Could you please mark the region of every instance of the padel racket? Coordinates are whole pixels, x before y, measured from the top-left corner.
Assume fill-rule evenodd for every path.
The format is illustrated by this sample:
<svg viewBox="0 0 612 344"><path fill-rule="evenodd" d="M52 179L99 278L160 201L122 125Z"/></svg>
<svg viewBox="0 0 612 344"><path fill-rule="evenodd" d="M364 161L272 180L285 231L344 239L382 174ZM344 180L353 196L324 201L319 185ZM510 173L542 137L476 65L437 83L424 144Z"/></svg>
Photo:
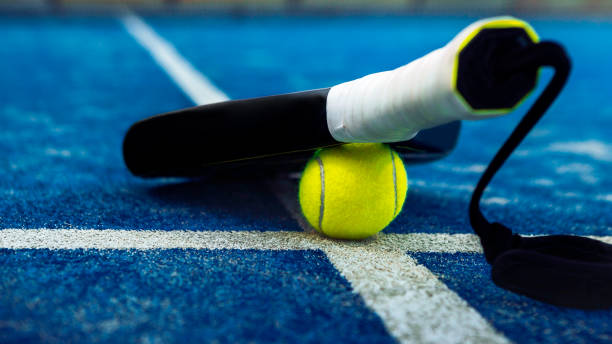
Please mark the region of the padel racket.
<svg viewBox="0 0 612 344"><path fill-rule="evenodd" d="M467 27L445 46L395 70L373 74L328 88L259 98L229 101L193 107L152 117L136 123L130 128L125 138L123 149L126 165L133 174L145 177L168 176L197 176L215 169L233 169L247 167L300 169L315 149L350 142L388 142L407 163L435 160L447 155L455 146L460 128L459 120L487 118L509 112L536 86L537 70L520 71L502 79L496 72L498 65L504 63L515 52L538 41L538 37L528 24L511 17L499 17L478 21Z"/></svg>

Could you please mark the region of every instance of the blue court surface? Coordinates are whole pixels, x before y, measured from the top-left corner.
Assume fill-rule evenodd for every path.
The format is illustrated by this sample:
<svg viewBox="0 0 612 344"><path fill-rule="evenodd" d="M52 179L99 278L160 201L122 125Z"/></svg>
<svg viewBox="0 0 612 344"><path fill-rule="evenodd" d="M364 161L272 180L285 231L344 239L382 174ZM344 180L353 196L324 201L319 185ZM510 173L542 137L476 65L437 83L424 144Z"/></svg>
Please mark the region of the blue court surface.
<svg viewBox="0 0 612 344"><path fill-rule="evenodd" d="M130 342L149 343L181 342L442 343L603 343L612 341L612 311L584 311L550 306L496 287L490 279L490 270L468 223L467 205L481 172L532 101L510 115L490 120L464 123L458 146L449 157L431 164L407 166L410 188L402 214L377 237L356 243L329 240L305 228L295 206L297 179L271 180L229 178L144 180L131 175L122 161L122 137L133 122L158 113L194 105L192 100L128 28L128 20L120 16L3 16L0 25L0 343ZM327 87L371 73L395 68L446 44L460 30L478 18L429 16L357 17L282 16L144 16L136 20L174 47L174 51L230 98L235 99ZM573 70L565 91L497 176L482 201L487 216L527 235L560 233L612 237L612 67L612 21L527 18L542 37L563 43L572 58ZM541 80L548 80L551 72L543 70Z"/></svg>

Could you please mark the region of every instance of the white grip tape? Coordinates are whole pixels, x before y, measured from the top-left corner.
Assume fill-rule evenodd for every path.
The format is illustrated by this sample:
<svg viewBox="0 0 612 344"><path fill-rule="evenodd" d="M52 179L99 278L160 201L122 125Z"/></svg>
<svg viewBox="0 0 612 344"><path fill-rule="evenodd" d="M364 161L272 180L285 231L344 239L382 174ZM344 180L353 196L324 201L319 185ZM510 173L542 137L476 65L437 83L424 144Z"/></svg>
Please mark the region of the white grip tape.
<svg viewBox="0 0 612 344"><path fill-rule="evenodd" d="M510 17L496 17L475 22L463 30L445 46L395 70L373 74L332 87L328 93L326 106L328 127L334 139L340 142L397 142L411 139L421 130L444 124L456 120L482 118L487 118L497 114L475 114L463 101L454 89L453 78L455 60L463 42L476 30L493 21L506 20Z"/></svg>

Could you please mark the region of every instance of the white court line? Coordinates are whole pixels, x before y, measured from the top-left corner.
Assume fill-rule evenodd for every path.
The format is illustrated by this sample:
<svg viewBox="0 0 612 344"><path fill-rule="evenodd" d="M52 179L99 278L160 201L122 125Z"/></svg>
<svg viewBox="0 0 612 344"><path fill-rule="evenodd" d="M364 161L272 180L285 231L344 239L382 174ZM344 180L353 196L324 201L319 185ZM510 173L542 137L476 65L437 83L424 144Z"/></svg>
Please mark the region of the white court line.
<svg viewBox="0 0 612 344"><path fill-rule="evenodd" d="M144 47L161 67L174 81L179 87L195 104L200 105L228 100L228 96L213 85L211 81L194 68L186 59L181 56L171 44L157 34L154 30L135 15L128 13L120 18L127 31Z"/></svg>
<svg viewBox="0 0 612 344"><path fill-rule="evenodd" d="M370 239L361 241L348 241L327 239L315 233L282 231L199 231L175 230L127 230L105 229L0 229L0 248L11 249L134 249L140 250L181 248L204 249L302 250L330 250L336 248L366 248L371 251L430 252L481 252L477 237L471 234L380 234Z"/></svg>
<svg viewBox="0 0 612 344"><path fill-rule="evenodd" d="M109 229L0 229L0 249L132 249L141 250L182 248L205 249L242 249L265 250L307 250L316 249L325 250L338 248L363 248L371 251L386 252L392 251L405 252L482 253L478 237L473 234L414 233L406 234L388 234L380 233L369 239L358 241L337 240L326 238L316 233L285 231L203 231L181 230L131 230ZM593 238L612 244L612 236Z"/></svg>
<svg viewBox="0 0 612 344"><path fill-rule="evenodd" d="M424 266L420 265L403 251L393 250L387 251L371 250L364 248L330 246L324 250L334 265L351 284L355 292L359 293L367 305L382 318L388 331L401 343L509 343L508 339L496 330L474 309L464 300L451 290Z"/></svg>

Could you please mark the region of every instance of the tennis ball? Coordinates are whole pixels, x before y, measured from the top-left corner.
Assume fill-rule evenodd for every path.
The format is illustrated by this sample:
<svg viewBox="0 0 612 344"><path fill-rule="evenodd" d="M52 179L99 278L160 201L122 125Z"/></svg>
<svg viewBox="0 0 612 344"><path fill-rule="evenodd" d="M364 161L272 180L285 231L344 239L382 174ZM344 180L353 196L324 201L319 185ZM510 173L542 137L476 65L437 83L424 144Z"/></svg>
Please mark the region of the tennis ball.
<svg viewBox="0 0 612 344"><path fill-rule="evenodd" d="M307 164L301 178L299 186L299 200L303 214L311 226L320 232L330 237L342 239L360 239L368 237L384 229L401 211L408 187L406 172L401 157L387 145L378 143L353 143L318 150Z"/></svg>

